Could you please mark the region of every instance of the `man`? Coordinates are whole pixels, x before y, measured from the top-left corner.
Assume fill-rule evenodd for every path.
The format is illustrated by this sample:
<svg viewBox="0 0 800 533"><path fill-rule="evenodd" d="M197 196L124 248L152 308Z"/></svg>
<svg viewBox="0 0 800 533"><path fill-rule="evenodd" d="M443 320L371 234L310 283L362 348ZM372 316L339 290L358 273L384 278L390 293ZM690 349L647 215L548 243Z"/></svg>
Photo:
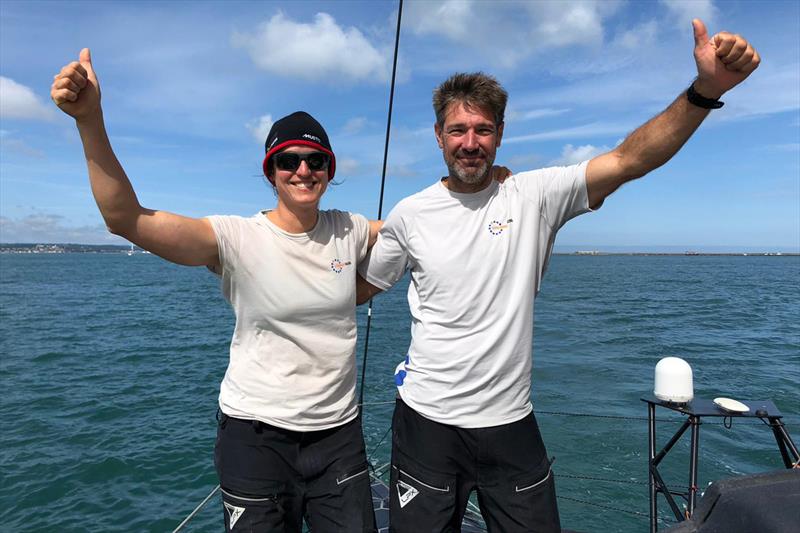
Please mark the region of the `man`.
<svg viewBox="0 0 800 533"><path fill-rule="evenodd" d="M391 487L391 521L393 531L458 531L470 492L475 489L489 531L561 531L551 468L530 404L533 303L558 229L570 218L599 207L605 198L625 182L641 177L668 161L688 139L725 92L742 82L759 64L759 56L743 38L722 32L709 39L702 21L693 20L697 79L666 110L636 130L618 147L583 164L516 174L500 185L488 176L503 134L503 118L507 94L493 78L480 74L456 74L434 91L435 134L450 173L432 186L400 202L388 217L368 260L360 266L360 303L399 280L407 267L412 273L408 296L412 319L412 341L406 360L399 366L395 378L399 393L394 415Z"/></svg>

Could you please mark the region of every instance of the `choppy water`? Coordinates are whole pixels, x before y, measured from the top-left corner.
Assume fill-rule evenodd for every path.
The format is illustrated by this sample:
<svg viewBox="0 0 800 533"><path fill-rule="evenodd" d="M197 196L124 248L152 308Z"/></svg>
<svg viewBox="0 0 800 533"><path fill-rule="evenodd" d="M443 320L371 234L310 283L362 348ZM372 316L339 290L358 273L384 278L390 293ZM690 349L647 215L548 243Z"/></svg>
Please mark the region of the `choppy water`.
<svg viewBox="0 0 800 533"><path fill-rule="evenodd" d="M4 531L171 531L217 483L212 462L218 385L224 371L234 317L218 291L216 279L204 270L174 266L150 255L0 255L0 361L2 433L0 437L0 522ZM555 256L537 302L534 365L534 401L549 453L554 456L563 526L574 530L637 532L647 530L647 429L645 420L564 416L545 412L574 412L633 417L647 416L640 397L651 393L654 364L664 355L682 356L694 366L696 397L728 396L743 399L772 399L782 412L795 441L800 440L800 257ZM761 424L735 421L730 431L715 421L704 425L701 433L700 484L722 477L782 468L771 433ZM393 400L392 370L409 344L405 283L375 300L367 370L366 403ZM374 463L388 461L391 404L365 407L365 437ZM686 482L688 438L666 460L667 481ZM219 499L211 502L186 531L218 531L222 529ZM630 484L588 481L568 475L634 481ZM660 430L661 440L678 425L667 421ZM573 500L584 500L622 511L590 506Z"/></svg>

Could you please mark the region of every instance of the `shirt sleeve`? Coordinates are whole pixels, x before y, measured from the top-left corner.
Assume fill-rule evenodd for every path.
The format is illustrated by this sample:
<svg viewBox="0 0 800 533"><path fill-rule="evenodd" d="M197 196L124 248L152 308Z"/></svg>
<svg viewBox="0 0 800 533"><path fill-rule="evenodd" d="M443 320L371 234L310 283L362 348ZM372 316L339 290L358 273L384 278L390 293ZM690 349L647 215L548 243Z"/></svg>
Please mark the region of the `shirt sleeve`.
<svg viewBox="0 0 800 533"><path fill-rule="evenodd" d="M403 275L408 266L407 239L407 234L403 217L398 206L387 217L380 231L376 242L363 261L359 264L358 272L366 281L383 290L387 290L397 282Z"/></svg>
<svg viewBox="0 0 800 533"><path fill-rule="evenodd" d="M540 169L533 171L519 173L513 177L520 192L530 200L539 204L540 212L552 230L556 231L565 223L572 218L586 212L590 211L586 186L586 169L588 161L575 165Z"/></svg>
<svg viewBox="0 0 800 533"><path fill-rule="evenodd" d="M207 217L211 224L217 241L218 249L218 253L223 272L230 274L235 268L238 258L239 243L241 239L241 217L231 216L223 216L216 215Z"/></svg>

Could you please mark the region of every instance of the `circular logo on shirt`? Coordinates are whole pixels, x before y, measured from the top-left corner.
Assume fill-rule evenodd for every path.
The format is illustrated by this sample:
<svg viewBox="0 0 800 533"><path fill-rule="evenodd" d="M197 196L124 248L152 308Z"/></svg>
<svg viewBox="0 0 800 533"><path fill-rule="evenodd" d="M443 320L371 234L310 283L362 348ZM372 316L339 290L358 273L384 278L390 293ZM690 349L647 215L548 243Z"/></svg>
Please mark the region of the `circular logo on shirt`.
<svg viewBox="0 0 800 533"><path fill-rule="evenodd" d="M508 229L509 225L512 221L512 219L508 219L505 223L495 220L492 220L488 226L489 233L495 236L502 234L504 230Z"/></svg>
<svg viewBox="0 0 800 533"><path fill-rule="evenodd" d="M334 258L330 263L330 267L332 271L338 274L342 272L345 267L351 265L351 261L341 262L338 258Z"/></svg>

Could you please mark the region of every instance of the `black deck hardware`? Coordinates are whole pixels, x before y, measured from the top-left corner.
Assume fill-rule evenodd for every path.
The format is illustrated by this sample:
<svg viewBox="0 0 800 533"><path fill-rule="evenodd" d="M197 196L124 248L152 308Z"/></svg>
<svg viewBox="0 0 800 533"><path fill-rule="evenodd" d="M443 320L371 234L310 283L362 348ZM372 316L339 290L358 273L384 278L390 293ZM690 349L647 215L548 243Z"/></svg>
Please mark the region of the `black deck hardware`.
<svg viewBox="0 0 800 533"><path fill-rule="evenodd" d="M732 533L797 533L800 522L800 508L797 504L800 499L800 469L782 470L734 477L717 481L709 486L695 508L692 517L669 528L665 533L713 533L717 532Z"/></svg>
<svg viewBox="0 0 800 533"><path fill-rule="evenodd" d="M745 413L727 411L717 406L712 400L696 398L684 405L660 400L651 395L640 399L648 404L649 448L648 460L650 508L650 532L655 533L657 529L657 494L663 494L675 516L680 522L693 515L696 504L699 439L699 433L702 417L733 418L759 418L772 429L785 467L790 470L800 461L800 455L780 418L784 417L770 400L751 400L743 401L750 409ZM689 474L689 484L686 491L674 491L668 488L657 468L667 454L691 426L691 440ZM656 451L656 407L666 408L688 416L686 420L659 452ZM679 496L687 500L686 517L680 510L673 496Z"/></svg>

